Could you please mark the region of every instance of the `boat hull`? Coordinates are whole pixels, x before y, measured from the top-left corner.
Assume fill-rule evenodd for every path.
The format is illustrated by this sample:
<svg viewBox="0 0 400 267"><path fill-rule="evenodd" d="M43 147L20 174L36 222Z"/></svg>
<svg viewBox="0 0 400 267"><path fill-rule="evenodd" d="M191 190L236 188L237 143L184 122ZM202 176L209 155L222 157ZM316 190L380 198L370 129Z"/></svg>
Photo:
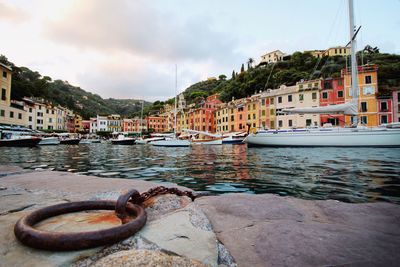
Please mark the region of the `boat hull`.
<svg viewBox="0 0 400 267"><path fill-rule="evenodd" d="M0 140L0 146L9 147L33 147L38 145L41 140L41 138L20 138L18 139L6 139Z"/></svg>
<svg viewBox="0 0 400 267"><path fill-rule="evenodd" d="M192 140L192 145L222 145L222 139L217 139L215 140Z"/></svg>
<svg viewBox="0 0 400 267"><path fill-rule="evenodd" d="M135 144L135 140L133 139L126 139L122 140L111 140L111 143L114 145L133 145Z"/></svg>
<svg viewBox="0 0 400 267"><path fill-rule="evenodd" d="M60 140L58 138L54 137L50 137L46 138L42 138L42 140L37 144L40 145L58 145L60 144Z"/></svg>
<svg viewBox="0 0 400 267"><path fill-rule="evenodd" d="M274 146L305 147L396 147L400 146L400 129L368 130L349 129L344 131L313 131L291 132L284 133L276 131L276 133L271 132L263 133L250 134L245 140L246 143L252 146Z"/></svg>
<svg viewBox="0 0 400 267"><path fill-rule="evenodd" d="M154 141L150 143L150 144L154 146L167 147L188 147L190 146L190 142L187 140L179 140L174 139L170 140L164 140Z"/></svg>
<svg viewBox="0 0 400 267"><path fill-rule="evenodd" d="M78 145L80 141L80 139L66 139L64 140L60 140L60 144L67 145Z"/></svg>
<svg viewBox="0 0 400 267"><path fill-rule="evenodd" d="M222 140L222 144L243 144L243 142L244 138L239 139L225 138L223 139Z"/></svg>

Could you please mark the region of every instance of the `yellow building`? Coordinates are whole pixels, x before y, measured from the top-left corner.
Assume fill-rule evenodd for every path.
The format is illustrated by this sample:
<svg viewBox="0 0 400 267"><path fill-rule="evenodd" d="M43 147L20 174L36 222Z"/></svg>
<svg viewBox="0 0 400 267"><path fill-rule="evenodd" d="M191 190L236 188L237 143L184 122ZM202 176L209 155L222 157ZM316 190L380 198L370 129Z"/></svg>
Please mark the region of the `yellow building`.
<svg viewBox="0 0 400 267"><path fill-rule="evenodd" d="M27 125L26 120L26 113L23 108L22 103L21 105L17 102L11 102L11 89L12 69L4 64L0 63L0 86L1 90L0 107L0 124L12 125L25 126Z"/></svg>
<svg viewBox="0 0 400 267"><path fill-rule="evenodd" d="M336 56L346 56L350 55L350 48L348 47L338 46L336 47L332 47L325 50L312 50L304 51L305 53L309 53L313 56L319 58L321 58L325 56L331 57Z"/></svg>
<svg viewBox="0 0 400 267"><path fill-rule="evenodd" d="M225 133L231 131L231 129L229 121L231 120L230 115L230 108L228 107L228 103L221 103L217 108L215 112L215 116L216 132L219 133Z"/></svg>
<svg viewBox="0 0 400 267"><path fill-rule="evenodd" d="M378 115L378 111L376 94L378 93L378 77L377 72L378 70L377 65L366 65L358 67L358 80L359 94L358 98L359 106L359 123L368 126L376 126L379 124ZM350 101L352 99L351 88L351 70L346 69L341 71L344 78L345 92L345 97L346 101ZM346 116L345 118L347 126L351 124L351 116Z"/></svg>
<svg viewBox="0 0 400 267"><path fill-rule="evenodd" d="M75 114L74 119L74 130L75 128L74 132L77 133L82 132L83 130L82 117L80 116L81 115Z"/></svg>
<svg viewBox="0 0 400 267"><path fill-rule="evenodd" d="M107 117L107 130L111 132L122 132L122 123L120 115L116 114L112 114L108 116ZM81 120L83 119L81 118L80 118Z"/></svg>
<svg viewBox="0 0 400 267"><path fill-rule="evenodd" d="M254 95L247 99L247 125L250 125L251 128L254 129L260 128L260 95Z"/></svg>

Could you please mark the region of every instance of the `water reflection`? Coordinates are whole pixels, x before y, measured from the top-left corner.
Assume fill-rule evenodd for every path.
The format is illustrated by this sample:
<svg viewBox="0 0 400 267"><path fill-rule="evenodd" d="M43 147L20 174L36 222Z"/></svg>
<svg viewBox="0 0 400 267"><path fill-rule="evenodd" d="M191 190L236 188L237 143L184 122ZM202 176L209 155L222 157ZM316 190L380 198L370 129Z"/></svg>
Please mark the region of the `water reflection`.
<svg viewBox="0 0 400 267"><path fill-rule="evenodd" d="M245 145L201 146L189 148L167 148L147 146L114 146L107 144L88 144L76 146L53 146L34 148L0 148L0 164L11 163L27 168L43 168L114 178L138 179L176 183L197 190L203 190L219 193L239 192L254 193L272 193L282 195L289 195L309 199L335 199L348 202L386 201L400 203L400 149L339 148L249 148Z"/></svg>

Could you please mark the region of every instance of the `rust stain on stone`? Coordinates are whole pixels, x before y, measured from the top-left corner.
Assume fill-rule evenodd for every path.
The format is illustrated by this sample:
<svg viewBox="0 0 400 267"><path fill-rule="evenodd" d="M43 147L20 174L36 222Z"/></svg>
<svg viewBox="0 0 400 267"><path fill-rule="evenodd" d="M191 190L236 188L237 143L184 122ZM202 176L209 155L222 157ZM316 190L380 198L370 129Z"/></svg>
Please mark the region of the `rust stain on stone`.
<svg viewBox="0 0 400 267"><path fill-rule="evenodd" d="M121 224L121 220L116 216L114 212L104 212L102 213L94 213L87 217L86 221L90 224L108 223L113 224Z"/></svg>

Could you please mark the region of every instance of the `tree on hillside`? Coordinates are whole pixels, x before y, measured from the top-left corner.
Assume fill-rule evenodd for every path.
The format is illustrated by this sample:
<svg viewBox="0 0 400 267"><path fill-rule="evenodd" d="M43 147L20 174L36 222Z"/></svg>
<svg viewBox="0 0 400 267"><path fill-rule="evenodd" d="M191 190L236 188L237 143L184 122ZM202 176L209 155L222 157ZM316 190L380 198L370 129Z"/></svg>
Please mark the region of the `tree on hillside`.
<svg viewBox="0 0 400 267"><path fill-rule="evenodd" d="M244 63L243 65L242 63L241 70L240 72L243 73L245 71L244 67Z"/></svg>
<svg viewBox="0 0 400 267"><path fill-rule="evenodd" d="M369 45L366 45L364 49L363 50L364 53L373 54L378 54L379 52L379 48L377 47L373 47Z"/></svg>
<svg viewBox="0 0 400 267"><path fill-rule="evenodd" d="M225 81L227 77L226 75L222 74L223 75L219 75L219 80Z"/></svg>
<svg viewBox="0 0 400 267"><path fill-rule="evenodd" d="M253 63L255 62L253 58L250 57L247 62L248 66L248 70L249 69L253 68Z"/></svg>
<svg viewBox="0 0 400 267"><path fill-rule="evenodd" d="M232 77L230 78L235 79L236 75L234 69L232 72Z"/></svg>

